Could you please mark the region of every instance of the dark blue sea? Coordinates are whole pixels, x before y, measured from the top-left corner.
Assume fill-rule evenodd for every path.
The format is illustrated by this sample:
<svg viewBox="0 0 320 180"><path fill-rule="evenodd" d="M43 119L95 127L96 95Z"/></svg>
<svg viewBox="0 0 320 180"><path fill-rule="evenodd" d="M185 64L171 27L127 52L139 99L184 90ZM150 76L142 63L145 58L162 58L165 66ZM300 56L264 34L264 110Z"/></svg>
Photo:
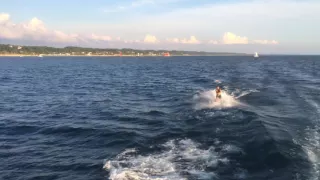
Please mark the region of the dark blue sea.
<svg viewBox="0 0 320 180"><path fill-rule="evenodd" d="M0 57L0 179L7 180L178 180L244 180L320 180L320 56L263 56L256 60L251 57L228 57L47 57ZM222 89L222 99L216 102L214 89L219 85Z"/></svg>

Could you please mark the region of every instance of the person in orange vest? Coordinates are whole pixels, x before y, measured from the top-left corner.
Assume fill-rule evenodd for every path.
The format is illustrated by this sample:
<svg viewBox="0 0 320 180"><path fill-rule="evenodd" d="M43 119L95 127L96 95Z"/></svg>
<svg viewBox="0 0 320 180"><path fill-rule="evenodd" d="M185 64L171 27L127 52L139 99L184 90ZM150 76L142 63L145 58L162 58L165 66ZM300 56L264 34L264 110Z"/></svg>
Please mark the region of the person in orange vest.
<svg viewBox="0 0 320 180"><path fill-rule="evenodd" d="M221 99L221 90L219 86L216 88L216 100Z"/></svg>

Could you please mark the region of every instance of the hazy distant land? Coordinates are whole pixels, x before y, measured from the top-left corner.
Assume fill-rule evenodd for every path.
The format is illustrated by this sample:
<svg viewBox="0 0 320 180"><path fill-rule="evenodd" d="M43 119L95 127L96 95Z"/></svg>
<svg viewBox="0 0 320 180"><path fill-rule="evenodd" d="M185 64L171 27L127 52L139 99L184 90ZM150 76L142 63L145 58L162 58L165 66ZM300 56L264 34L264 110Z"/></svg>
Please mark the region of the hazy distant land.
<svg viewBox="0 0 320 180"><path fill-rule="evenodd" d="M40 56L38 55L47 56L246 56L250 54L242 53L233 53L215 52L193 51L164 50L144 50L124 48L122 49L114 49L108 48L104 49L98 48L87 48L81 47L69 46L62 48L51 47L45 46L24 46L20 45L0 44L0 56Z"/></svg>

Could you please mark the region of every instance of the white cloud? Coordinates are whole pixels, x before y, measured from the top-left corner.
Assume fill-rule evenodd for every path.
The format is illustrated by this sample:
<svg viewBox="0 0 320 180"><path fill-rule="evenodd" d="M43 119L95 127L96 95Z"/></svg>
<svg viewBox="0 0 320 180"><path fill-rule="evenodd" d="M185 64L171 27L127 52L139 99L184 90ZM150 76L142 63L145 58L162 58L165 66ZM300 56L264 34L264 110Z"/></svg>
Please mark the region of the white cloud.
<svg viewBox="0 0 320 180"><path fill-rule="evenodd" d="M208 44L219 44L219 42L215 40L212 40L208 41Z"/></svg>
<svg viewBox="0 0 320 180"><path fill-rule="evenodd" d="M47 31L45 27L43 22L37 18L36 17L32 19L31 19L29 23L28 24L24 24L24 27L27 29L34 31L40 31L44 32Z"/></svg>
<svg viewBox="0 0 320 180"><path fill-rule="evenodd" d="M245 36L239 36L235 34L230 32L225 32L223 36L221 42L221 44L240 44L244 45L251 44L263 44L261 45L273 44L271 45L279 44L278 41L274 40L249 40L249 38ZM216 41L209 41L209 44L217 44L220 42Z"/></svg>
<svg viewBox="0 0 320 180"><path fill-rule="evenodd" d="M0 13L0 23L3 23L8 21L10 17L10 15L6 13Z"/></svg>
<svg viewBox="0 0 320 180"><path fill-rule="evenodd" d="M110 41L112 37L108 36L101 36L94 34L90 36L83 35L81 36L77 34L68 34L61 31L55 30L50 30L46 28L44 23L38 18L33 18L28 22L16 24L10 21L10 15L2 13L0 15L0 38L4 39L13 40L24 40L28 41L33 40L45 42L66 43L77 43L81 42L83 43L91 41Z"/></svg>
<svg viewBox="0 0 320 180"><path fill-rule="evenodd" d="M145 37L143 42L148 43L158 43L159 42L157 38L154 36L149 34L148 33Z"/></svg>
<svg viewBox="0 0 320 180"><path fill-rule="evenodd" d="M149 44L160 45L160 40L156 36L149 34L145 35L144 39L140 40L129 40L118 37L113 40L112 37L104 35L98 35L93 33L88 35L71 34L65 33L61 31L47 29L44 22L37 18L33 18L28 22L16 24L11 22L9 14L2 13L0 16L0 21L0 38L4 39L15 40L21 40L43 42L75 44L80 45L107 45L106 43L113 42L111 43L116 44L120 47L125 47L122 45L129 44ZM206 44L278 44L278 41L274 40L250 40L246 37L239 36L235 34L230 32L226 32L223 36L221 41L219 42L215 40L206 41ZM190 36L189 38L170 38L166 39L166 42L176 44L180 44L181 48L185 43L185 45L194 44L204 44L194 36ZM130 39L135 37L131 37Z"/></svg>
<svg viewBox="0 0 320 180"><path fill-rule="evenodd" d="M101 35L92 34L91 37L93 40L102 41L110 41L113 39L109 36L105 36Z"/></svg>
<svg viewBox="0 0 320 180"><path fill-rule="evenodd" d="M251 43L256 44L275 44L273 45L278 44L279 44L278 41L274 40L253 40L253 42Z"/></svg>
<svg viewBox="0 0 320 180"><path fill-rule="evenodd" d="M184 44L199 44L202 43L198 40L197 40L195 36L191 36L190 39L183 39L180 41Z"/></svg>
<svg viewBox="0 0 320 180"><path fill-rule="evenodd" d="M53 37L56 37L52 39L55 41L58 42L76 42L80 39L82 39L78 36L80 35L74 34L67 34L60 31L55 31L57 30L53 31L54 35L53 33Z"/></svg>
<svg viewBox="0 0 320 180"><path fill-rule="evenodd" d="M180 42L179 38L167 38L166 41L170 43L180 43Z"/></svg>
<svg viewBox="0 0 320 180"><path fill-rule="evenodd" d="M247 37L245 37L237 36L237 35L230 32L226 32L226 34L225 32L222 39L222 43L225 44L248 44L249 42Z"/></svg>
<svg viewBox="0 0 320 180"><path fill-rule="evenodd" d="M211 40L207 40L202 42L197 39L195 35L188 38L172 38L164 39L167 41L161 41L155 35L147 34L143 39L137 40L130 40L135 38L138 34L131 34L127 37L128 39L116 36L114 36L115 38L110 37L110 36L92 33L93 34L71 34L56 30L51 30L46 27L44 22L37 18L33 18L27 22L14 24L10 19L10 15L2 13L0 16L0 38L10 40L19 40L19 42L33 42L39 44L43 43L47 45L73 45L91 47L105 47L124 48L128 47L135 48L152 48L156 49L164 46L167 48L185 50L203 50L200 48L211 47L205 45L214 44L248 44L242 48L249 47L251 53L253 44L265 45L266 44L278 44L278 41L274 40L260 40L259 39L264 39L264 36L254 36L260 38L257 40L251 40L244 36L240 36L230 32L223 34L221 41ZM216 45L216 51L220 48L226 48L227 46ZM234 51L232 48L227 51ZM170 43L168 45L164 42ZM189 46L191 45L198 45L196 46Z"/></svg>
<svg viewBox="0 0 320 180"><path fill-rule="evenodd" d="M157 13L153 13L145 14L145 12L137 13L133 17L134 12L130 12L130 18L127 22L124 18L124 23L117 23L106 25L104 28L108 29L111 34L128 29L132 33L143 35L148 32L156 33L160 37L176 37L178 36L185 37L190 34L194 34L198 39L208 39L229 31L236 31L240 37L244 35L249 38L254 37L253 39L263 39L263 37L270 37L280 41L281 43L290 42L302 43L303 42L319 42L320 34L315 32L320 31L320 25L314 22L320 21L320 0L314 0L299 1L293 0L248 0L229 3L209 3L191 7L186 7L182 5L171 11L162 12L162 6L157 9Z"/></svg>
<svg viewBox="0 0 320 180"><path fill-rule="evenodd" d="M141 41L139 40L125 40L123 42L126 44L141 43Z"/></svg>
<svg viewBox="0 0 320 180"><path fill-rule="evenodd" d="M202 43L198 40L197 39L195 36L190 36L190 37L189 39L183 38L184 39L174 38L167 38L166 41L170 43L174 43L189 44L198 44Z"/></svg>

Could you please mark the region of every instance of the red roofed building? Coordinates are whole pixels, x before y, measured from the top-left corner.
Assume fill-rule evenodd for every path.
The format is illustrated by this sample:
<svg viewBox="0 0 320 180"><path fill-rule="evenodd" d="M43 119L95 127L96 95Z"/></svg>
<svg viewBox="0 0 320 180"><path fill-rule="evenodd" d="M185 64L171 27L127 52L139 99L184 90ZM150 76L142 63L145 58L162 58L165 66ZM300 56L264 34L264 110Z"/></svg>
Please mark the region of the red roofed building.
<svg viewBox="0 0 320 180"><path fill-rule="evenodd" d="M168 52L164 53L163 52L163 56L170 56L170 53Z"/></svg>

